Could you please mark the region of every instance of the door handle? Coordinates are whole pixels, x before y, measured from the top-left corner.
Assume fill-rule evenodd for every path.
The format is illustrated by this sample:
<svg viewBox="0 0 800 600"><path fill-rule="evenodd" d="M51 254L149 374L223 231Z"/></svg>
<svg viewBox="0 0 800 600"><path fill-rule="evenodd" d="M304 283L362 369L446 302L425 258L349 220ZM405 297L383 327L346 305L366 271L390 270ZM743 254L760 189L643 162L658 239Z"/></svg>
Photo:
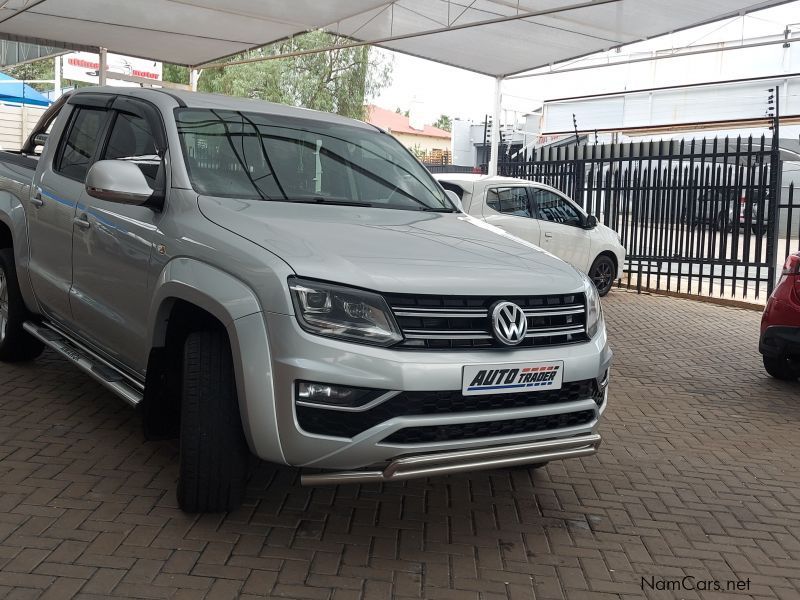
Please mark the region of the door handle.
<svg viewBox="0 0 800 600"><path fill-rule="evenodd" d="M546 238L552 238L552 232L545 232L544 234Z"/></svg>
<svg viewBox="0 0 800 600"><path fill-rule="evenodd" d="M43 206L44 202L42 198L42 193L41 189L36 189L35 193L31 199L31 204L36 207L39 208Z"/></svg>
<svg viewBox="0 0 800 600"><path fill-rule="evenodd" d="M73 219L73 223L80 228L86 230L92 226L86 214L80 216Z"/></svg>

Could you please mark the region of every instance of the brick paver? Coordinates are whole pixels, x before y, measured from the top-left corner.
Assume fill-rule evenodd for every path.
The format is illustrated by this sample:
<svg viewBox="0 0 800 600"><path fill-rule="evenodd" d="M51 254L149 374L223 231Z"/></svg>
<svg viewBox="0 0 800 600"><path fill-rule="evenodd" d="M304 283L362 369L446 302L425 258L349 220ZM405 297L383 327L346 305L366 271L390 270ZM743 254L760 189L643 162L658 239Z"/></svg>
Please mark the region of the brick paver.
<svg viewBox="0 0 800 600"><path fill-rule="evenodd" d="M186 516L175 505L176 443L143 441L136 412L50 353L31 365L0 366L0 598L232 598L281 597L335 599L380 598L537 599L718 598L800 598L800 385L769 380L756 353L759 313L682 300L614 291L604 303L616 355L610 404L602 430L606 442L597 456L555 463L542 470L515 469L393 484L302 488L296 470L258 465L244 507L229 515ZM745 591L703 592L673 588L687 575L686 583L741 581ZM672 591L642 590L642 579Z"/></svg>

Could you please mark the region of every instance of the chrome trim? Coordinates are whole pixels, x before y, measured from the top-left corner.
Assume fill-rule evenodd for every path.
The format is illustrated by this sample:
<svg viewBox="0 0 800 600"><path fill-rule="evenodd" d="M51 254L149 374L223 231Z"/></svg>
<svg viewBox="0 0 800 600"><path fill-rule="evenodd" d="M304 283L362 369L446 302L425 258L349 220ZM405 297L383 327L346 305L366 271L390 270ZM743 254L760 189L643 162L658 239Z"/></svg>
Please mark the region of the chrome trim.
<svg viewBox="0 0 800 600"><path fill-rule="evenodd" d="M404 333L405 338L410 339L493 339L492 336L486 333L472 332L459 332L439 331L433 332L425 330L412 330L416 333Z"/></svg>
<svg viewBox="0 0 800 600"><path fill-rule="evenodd" d="M601 443L601 436L597 434L588 434L569 438L446 452L437 452L401 457L393 460L381 470L362 470L306 474L301 475L301 485L314 485L392 481L486 469L502 468L518 465L539 463L562 459L592 455L596 453Z"/></svg>
<svg viewBox="0 0 800 600"><path fill-rule="evenodd" d="M364 412L400 394L400 391L390 391L361 406L355 407L351 407L335 406L326 404L311 402L303 400L296 400L295 403L297 406L301 406L319 409L340 411L345 412Z"/></svg>
<svg viewBox="0 0 800 600"><path fill-rule="evenodd" d="M582 305L576 308L570 307L547 309L528 309L530 308L523 309L524 313L529 317L542 316L557 316L573 314L583 314L585 311L585 307Z"/></svg>
<svg viewBox="0 0 800 600"><path fill-rule="evenodd" d="M449 318L483 318L488 316L488 312L484 310L465 309L464 311L458 311L458 309L420 309L416 308L412 309L392 308L392 312L398 317L426 317Z"/></svg>
<svg viewBox="0 0 800 600"><path fill-rule="evenodd" d="M576 326L556 328L544 328L536 329L525 336L527 338L546 337L556 335L566 335L580 333L585 333L585 326L582 324Z"/></svg>

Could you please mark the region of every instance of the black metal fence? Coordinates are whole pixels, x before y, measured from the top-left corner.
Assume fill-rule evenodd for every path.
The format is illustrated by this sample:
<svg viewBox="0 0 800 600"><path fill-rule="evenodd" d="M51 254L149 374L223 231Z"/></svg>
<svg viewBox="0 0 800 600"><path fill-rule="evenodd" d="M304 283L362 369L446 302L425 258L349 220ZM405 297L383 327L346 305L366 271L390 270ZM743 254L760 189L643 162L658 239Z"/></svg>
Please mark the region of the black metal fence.
<svg viewBox="0 0 800 600"><path fill-rule="evenodd" d="M798 163L783 162L776 142L768 143L763 137L656 141L623 144L579 146L543 149L526 160L501 162L497 170L503 175L541 181L569 195L598 220L619 233L628 255L620 285L642 289L664 290L690 294L763 299L772 291L787 253L798 249L800 234L800 199L793 189L800 169L783 170Z"/></svg>

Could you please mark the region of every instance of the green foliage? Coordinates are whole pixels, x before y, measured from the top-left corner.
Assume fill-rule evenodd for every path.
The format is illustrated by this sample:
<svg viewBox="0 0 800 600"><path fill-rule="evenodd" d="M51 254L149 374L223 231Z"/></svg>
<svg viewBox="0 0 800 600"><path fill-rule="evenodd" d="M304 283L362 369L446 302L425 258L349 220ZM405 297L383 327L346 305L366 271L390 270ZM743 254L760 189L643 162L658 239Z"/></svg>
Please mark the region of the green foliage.
<svg viewBox="0 0 800 600"><path fill-rule="evenodd" d="M198 90L259 99L335 113L363 120L365 100L375 94L389 82L392 64L376 51L365 47L339 48L331 51L203 70L198 82ZM236 56L232 60L263 57L345 44L349 41L321 31L313 31L288 40ZM164 80L188 83L188 69L164 64Z"/></svg>
<svg viewBox="0 0 800 600"><path fill-rule="evenodd" d="M182 84L189 85L190 79L189 69L186 67L165 62L162 65L162 80Z"/></svg>
<svg viewBox="0 0 800 600"><path fill-rule="evenodd" d="M452 121L450 117L446 115L442 114L433 125L433 126L448 132L452 130Z"/></svg>
<svg viewBox="0 0 800 600"><path fill-rule="evenodd" d="M48 58L40 60L10 67L4 68L3 72L16 79L25 81L34 80L52 80L54 77L54 58ZM54 87L50 84L41 84L36 83L28 85L40 92L51 91Z"/></svg>

